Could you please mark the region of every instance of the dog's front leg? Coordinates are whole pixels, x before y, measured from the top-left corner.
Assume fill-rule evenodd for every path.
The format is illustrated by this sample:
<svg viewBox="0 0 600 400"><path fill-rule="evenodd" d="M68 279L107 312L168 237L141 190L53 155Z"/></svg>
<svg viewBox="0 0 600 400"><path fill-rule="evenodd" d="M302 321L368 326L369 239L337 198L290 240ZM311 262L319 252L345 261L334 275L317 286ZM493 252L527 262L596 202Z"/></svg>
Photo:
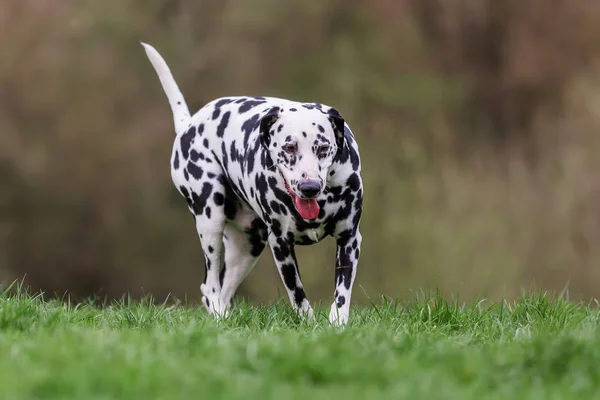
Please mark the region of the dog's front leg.
<svg viewBox="0 0 600 400"><path fill-rule="evenodd" d="M277 236L270 232L268 240L279 272L293 307L300 312L301 316L313 319L313 312L305 293L298 269L297 259L295 255L293 243L290 243L283 238L284 236Z"/></svg>
<svg viewBox="0 0 600 400"><path fill-rule="evenodd" d="M337 248L335 274L335 286L334 301L331 307L329 318L330 323L334 325L344 325L348 322L351 296L359 259L362 237L357 228L354 233L346 234L337 238Z"/></svg>

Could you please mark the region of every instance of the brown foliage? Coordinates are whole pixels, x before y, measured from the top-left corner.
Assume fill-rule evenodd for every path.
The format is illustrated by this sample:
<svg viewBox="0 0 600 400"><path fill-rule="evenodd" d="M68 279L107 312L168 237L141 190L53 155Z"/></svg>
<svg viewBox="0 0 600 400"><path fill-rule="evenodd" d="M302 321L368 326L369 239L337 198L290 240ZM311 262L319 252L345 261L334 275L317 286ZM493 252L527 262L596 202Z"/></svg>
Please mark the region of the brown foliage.
<svg viewBox="0 0 600 400"><path fill-rule="evenodd" d="M472 136L478 131L491 135L493 139L512 139L516 134L521 141L534 132L533 125L541 113L554 113L562 111L565 90L576 75L587 72L600 51L600 45L597 39L600 34L600 3L587 1L577 2L566 0L507 0L503 1L487 0L462 0L450 2L435 0L410 0L421 30L425 33L434 63L442 73L458 74L468 86L471 92L469 101L464 104L467 119L476 125L467 133Z"/></svg>
<svg viewBox="0 0 600 400"><path fill-rule="evenodd" d="M243 93L280 96L335 104L355 129L363 156L366 193L363 227L364 249L356 294L358 300L380 295L407 295L407 289L436 282L443 290L460 291L463 299L483 293L493 296L517 294L519 287L536 281L546 288L561 289L569 280L576 295L591 296L598 290L593 267L598 254L593 243L600 238L599 187L595 180L598 119L597 77L591 67L597 65L600 9L594 1L490 0L401 0L302 2L245 1L125 0L120 2L38 1L7 0L0 5L0 182L3 188L0 198L0 279L9 280L27 275L26 281L34 287L79 296L154 293L159 299L170 292L196 299L202 275L201 249L185 204L170 183L169 158L173 137L170 112L157 80L138 42L143 40L154 44L169 62L192 110L217 96ZM330 298L333 253L330 243L298 251L310 298ZM267 251L242 292L256 301L271 300L281 284ZM533 153L537 162L534 169L529 165Z"/></svg>

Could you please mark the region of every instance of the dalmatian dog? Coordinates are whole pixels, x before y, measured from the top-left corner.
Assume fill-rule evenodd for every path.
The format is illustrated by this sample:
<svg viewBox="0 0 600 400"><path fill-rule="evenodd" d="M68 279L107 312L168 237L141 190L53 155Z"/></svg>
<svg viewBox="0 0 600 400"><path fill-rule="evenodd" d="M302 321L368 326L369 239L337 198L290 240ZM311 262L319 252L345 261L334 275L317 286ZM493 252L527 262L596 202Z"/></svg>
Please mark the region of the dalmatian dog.
<svg viewBox="0 0 600 400"><path fill-rule="evenodd" d="M211 101L191 116L183 96L167 64L153 46L141 43L158 76L172 110L176 134L171 159L171 176L176 187L185 200L194 218L205 259L205 281L201 284L202 302L208 311L217 317L227 315L234 293L255 264L268 243L293 307L305 317L313 319L313 312L303 288L294 249L294 245L310 245L332 235L337 242L334 301L330 308L329 321L334 325L344 325L348 322L352 289L356 274L362 239L359 229L363 200L363 191L360 159L357 144L349 127L336 109L319 103L306 103L271 97L224 97Z"/></svg>

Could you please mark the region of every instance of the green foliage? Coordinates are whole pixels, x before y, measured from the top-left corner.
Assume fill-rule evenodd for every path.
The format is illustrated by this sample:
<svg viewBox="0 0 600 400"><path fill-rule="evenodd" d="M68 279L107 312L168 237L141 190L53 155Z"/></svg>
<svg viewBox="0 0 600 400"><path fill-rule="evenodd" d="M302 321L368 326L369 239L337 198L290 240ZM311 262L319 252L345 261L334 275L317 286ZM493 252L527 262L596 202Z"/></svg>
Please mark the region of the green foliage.
<svg viewBox="0 0 600 400"><path fill-rule="evenodd" d="M422 295L409 304L386 300L383 304L354 309L350 324L345 330L328 326L325 310L318 310L317 323L302 322L283 301L267 306L253 307L244 302L236 305L228 319L215 321L202 310L182 304L155 304L151 299L110 301L104 304L46 301L19 288L0 295L0 397L15 399L27 398L156 399L204 397L228 399L247 398L389 398L475 399L486 398L590 398L596 395L600 369L599 311L596 307L569 302L565 296L552 296L546 293L526 293L515 301L485 305L484 301L468 304L445 300L437 293Z"/></svg>

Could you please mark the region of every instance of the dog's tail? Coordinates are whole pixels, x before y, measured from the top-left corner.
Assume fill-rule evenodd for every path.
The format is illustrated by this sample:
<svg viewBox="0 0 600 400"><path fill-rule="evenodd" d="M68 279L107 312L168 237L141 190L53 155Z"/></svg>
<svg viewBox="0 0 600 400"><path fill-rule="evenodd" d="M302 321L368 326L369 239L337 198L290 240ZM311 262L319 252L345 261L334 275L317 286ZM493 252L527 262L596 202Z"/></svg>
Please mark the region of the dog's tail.
<svg viewBox="0 0 600 400"><path fill-rule="evenodd" d="M150 45L142 42L145 51L159 78L169 102L173 115L176 135L183 131L182 130L186 128L191 118L188 107L182 94L166 62L156 49Z"/></svg>

